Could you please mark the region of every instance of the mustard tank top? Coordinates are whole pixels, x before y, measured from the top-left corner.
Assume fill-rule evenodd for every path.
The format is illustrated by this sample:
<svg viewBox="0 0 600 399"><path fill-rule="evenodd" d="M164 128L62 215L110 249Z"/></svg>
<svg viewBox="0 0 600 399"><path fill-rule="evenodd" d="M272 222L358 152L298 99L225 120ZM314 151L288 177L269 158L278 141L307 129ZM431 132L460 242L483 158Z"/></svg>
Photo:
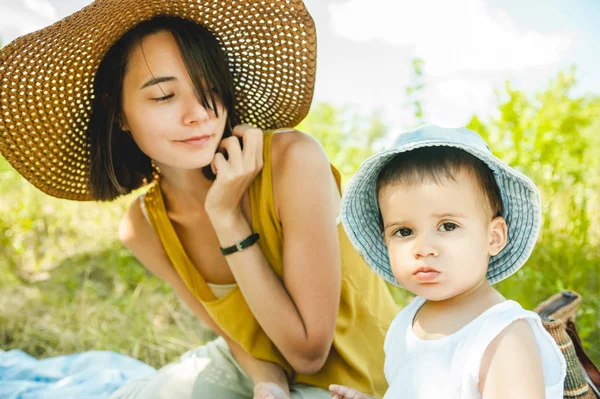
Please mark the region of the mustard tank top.
<svg viewBox="0 0 600 399"><path fill-rule="evenodd" d="M342 279L340 305L331 351L322 369L316 375L295 374L289 364L259 325L237 286L222 298L217 298L188 257L168 217L159 183L154 181L143 198L147 217L158 235L173 266L187 287L202 304L213 319L228 335L254 357L279 364L291 375L293 383L302 383L327 389L330 384L346 385L381 398L388 387L383 373L384 359L383 345L386 332L398 309L383 280L373 272L358 254L347 237L342 225L338 223L342 271ZM261 236L258 244L275 273L282 279L283 271L283 231L274 207L271 165L271 144L273 132L266 132L264 139L264 167L250 187L249 194L252 213L252 229ZM340 174L332 165L332 171L340 188Z"/></svg>

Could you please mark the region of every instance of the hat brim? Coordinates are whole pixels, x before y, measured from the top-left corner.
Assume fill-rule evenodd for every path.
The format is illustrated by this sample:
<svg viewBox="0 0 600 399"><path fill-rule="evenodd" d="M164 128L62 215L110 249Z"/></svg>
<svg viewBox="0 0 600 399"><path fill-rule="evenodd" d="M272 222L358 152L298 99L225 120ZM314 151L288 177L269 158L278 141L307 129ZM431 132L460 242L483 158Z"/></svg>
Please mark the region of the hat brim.
<svg viewBox="0 0 600 399"><path fill-rule="evenodd" d="M528 177L513 169L490 153L468 146L441 140L424 140L403 147L386 151L371 157L362 164L349 183L343 196L341 208L341 220L351 242L370 267L387 281L397 286L401 286L391 270L389 258L379 222L380 211L376 191L376 181L381 171L389 161L398 154L425 147L445 146L454 147L465 151L484 161L491 169L501 192L504 209L503 213L508 229L508 237L507 244L500 253L490 258L487 275L488 282L494 284L512 275L526 262L534 248L541 226L541 203L539 193L535 185Z"/></svg>
<svg viewBox="0 0 600 399"><path fill-rule="evenodd" d="M203 1L199 0L97 0L88 6L45 28L14 40L0 51L0 151L16 170L39 189L55 197L79 200L92 200L88 190L89 148L85 133L89 119L95 73L106 52L118 39L137 24L160 15L182 17L203 25L216 36L228 58L234 81L238 105L236 110L241 123L248 123L263 129L272 129L295 126L306 116L312 100L316 65L316 33L314 23L302 0L244 0L233 2L226 0Z"/></svg>

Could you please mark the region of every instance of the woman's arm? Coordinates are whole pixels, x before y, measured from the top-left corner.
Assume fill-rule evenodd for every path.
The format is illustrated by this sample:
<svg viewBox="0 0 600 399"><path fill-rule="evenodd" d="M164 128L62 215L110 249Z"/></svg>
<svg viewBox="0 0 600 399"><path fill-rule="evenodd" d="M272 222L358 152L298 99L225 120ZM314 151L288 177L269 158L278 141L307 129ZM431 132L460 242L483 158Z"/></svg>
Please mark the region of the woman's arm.
<svg viewBox="0 0 600 399"><path fill-rule="evenodd" d="M519 320L514 322L495 338L485 351L480 368L479 386L483 399L501 399L505 398L542 399L546 397L545 392L542 364L540 353L532 331L527 321Z"/></svg>
<svg viewBox="0 0 600 399"><path fill-rule="evenodd" d="M158 237L142 213L139 200L132 203L122 219L119 229L119 237L121 241L130 251L148 270L171 286L180 298L184 301L194 314L216 333L224 338L228 344L233 355L243 369L256 385L262 382L273 382L280 386L287 392L289 388L285 372L278 365L256 359L250 355L239 345L230 339L214 321L206 311L201 303L195 298L174 269L164 250Z"/></svg>
<svg viewBox="0 0 600 399"><path fill-rule="evenodd" d="M274 194L278 212L284 233L283 253L284 273L283 283L275 274L258 245L226 257L240 289L259 324L295 370L302 373L314 373L321 369L329 353L332 344L339 304L341 285L341 266L336 221L339 204L339 196L326 154L316 140L299 132L275 134L272 145ZM238 205L225 210L223 204L234 191L235 175L241 175L240 168L236 168L236 157L241 157L235 141L231 140L228 145L229 164L218 167L217 181L213 185L212 190L221 178L223 182L218 199L211 198L211 204L219 204L219 210L212 209L207 196L207 211L223 248L240 241L252 232ZM259 129L233 132L244 138L244 153L263 147L254 143L256 136L263 133Z"/></svg>

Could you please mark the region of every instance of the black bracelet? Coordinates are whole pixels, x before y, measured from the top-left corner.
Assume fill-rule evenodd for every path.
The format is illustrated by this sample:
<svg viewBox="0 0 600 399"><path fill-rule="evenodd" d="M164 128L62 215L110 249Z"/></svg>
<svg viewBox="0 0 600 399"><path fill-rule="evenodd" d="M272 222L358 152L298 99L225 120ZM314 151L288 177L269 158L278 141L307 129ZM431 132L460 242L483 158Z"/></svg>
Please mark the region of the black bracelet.
<svg viewBox="0 0 600 399"><path fill-rule="evenodd" d="M254 233L249 236L243 240L229 247L224 248L220 248L221 253L224 255L229 255L243 250L249 247L257 242L259 238L259 233Z"/></svg>

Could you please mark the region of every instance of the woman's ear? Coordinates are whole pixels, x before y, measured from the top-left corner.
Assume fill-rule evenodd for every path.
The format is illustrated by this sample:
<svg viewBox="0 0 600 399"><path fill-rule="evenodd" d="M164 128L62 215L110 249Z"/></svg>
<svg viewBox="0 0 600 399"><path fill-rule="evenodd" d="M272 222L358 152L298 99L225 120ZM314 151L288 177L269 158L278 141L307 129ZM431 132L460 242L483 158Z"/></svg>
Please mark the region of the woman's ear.
<svg viewBox="0 0 600 399"><path fill-rule="evenodd" d="M121 130L126 132L130 132L129 126L122 112L118 112L116 118L118 126ZM102 101L104 106L107 110L116 107L114 103L114 98L107 93L102 93Z"/></svg>
<svg viewBox="0 0 600 399"><path fill-rule="evenodd" d="M489 252L490 256L495 256L506 246L507 242L507 225L504 217L498 216L491 221L489 225Z"/></svg>
<svg viewBox="0 0 600 399"><path fill-rule="evenodd" d="M130 129L125 117L121 114L120 113L117 117L117 122L120 129L125 132L130 133Z"/></svg>

